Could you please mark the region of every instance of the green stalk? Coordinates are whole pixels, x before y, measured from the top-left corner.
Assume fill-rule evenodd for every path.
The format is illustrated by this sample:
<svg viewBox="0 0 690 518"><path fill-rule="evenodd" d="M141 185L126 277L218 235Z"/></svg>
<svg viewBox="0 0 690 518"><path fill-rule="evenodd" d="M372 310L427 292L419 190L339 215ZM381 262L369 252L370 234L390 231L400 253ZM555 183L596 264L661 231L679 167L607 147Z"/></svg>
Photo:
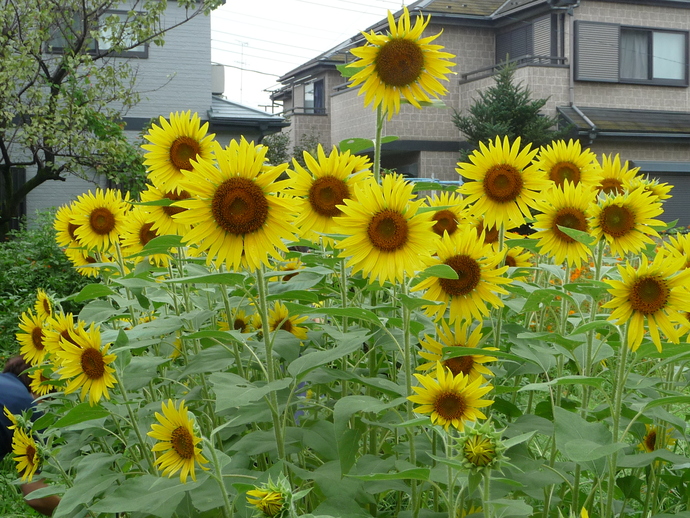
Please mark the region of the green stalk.
<svg viewBox="0 0 690 518"><path fill-rule="evenodd" d="M412 377L413 367L412 363L414 360L412 353L410 323L410 310L404 303L402 306L402 315L404 339L404 363L406 383L406 392L407 398L406 403L407 417L408 421L414 419L413 404L408 398L413 395L412 386ZM413 509L413 518L417 517L419 513L418 490L416 480L411 480L411 497ZM409 447L410 463L416 466L416 456L415 437L412 429L408 427ZM408 289L406 276L404 276L402 286L404 295L408 295Z"/></svg>
<svg viewBox="0 0 690 518"><path fill-rule="evenodd" d="M491 469L483 469L483 477L484 481L482 493L482 507L484 518L491 518L490 501L490 487Z"/></svg>
<svg viewBox="0 0 690 518"><path fill-rule="evenodd" d="M500 307L496 308L497 312L497 318L495 327L494 346L500 350L500 341L502 329L503 312L503 308ZM504 224L500 223L498 231L498 253L503 254L504 250L505 228ZM505 257L504 257L498 266L500 267L504 265ZM497 297L501 298L500 293Z"/></svg>
<svg viewBox="0 0 690 518"><path fill-rule="evenodd" d="M381 142L383 126L386 112L384 112L380 103L377 107L376 118L376 131L374 145L374 153L373 174L376 182L380 184L381 158L381 148L382 144Z"/></svg>
<svg viewBox="0 0 690 518"><path fill-rule="evenodd" d="M272 351L273 345L270 336L270 331L268 313L267 290L267 286L265 274L265 268L263 265L256 271L257 277L257 289L259 298L258 303L258 309L261 317L263 333L263 339L266 357L266 371L269 384L275 380L275 366ZM278 453L279 460L285 460L285 447L281 420L279 414L279 407L276 393L273 390L269 395L275 437Z"/></svg>
<svg viewBox="0 0 690 518"><path fill-rule="evenodd" d="M232 506L225 486L223 480L222 471L215 448L212 442L204 438L204 442L206 442L211 454L214 471L211 475L217 482L219 486L223 499L224 505L223 510L225 518L232 518L233 514Z"/></svg>

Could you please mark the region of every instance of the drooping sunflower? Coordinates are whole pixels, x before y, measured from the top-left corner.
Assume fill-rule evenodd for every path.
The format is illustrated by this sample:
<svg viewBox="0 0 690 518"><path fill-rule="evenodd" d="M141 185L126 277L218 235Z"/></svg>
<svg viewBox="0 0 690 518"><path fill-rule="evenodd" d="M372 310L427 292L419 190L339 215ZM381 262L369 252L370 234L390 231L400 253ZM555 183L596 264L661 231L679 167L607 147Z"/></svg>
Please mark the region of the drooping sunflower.
<svg viewBox="0 0 690 518"><path fill-rule="evenodd" d="M55 387L51 382L52 378L46 375L50 372L46 368L35 369L28 375L31 380L30 385L31 392L40 396L48 394L54 391Z"/></svg>
<svg viewBox="0 0 690 518"><path fill-rule="evenodd" d="M479 150L475 150L469 157L470 163L458 163L457 173L468 179L458 190L466 196L467 203L472 206L471 210L475 216L484 216L484 225L510 228L519 226L525 223L525 217L531 218L530 207L534 207L537 198L542 190L548 188L549 182L543 173L530 163L539 149L531 150L531 143L520 149L520 136L511 144L506 136L502 142L498 135L494 141L489 141L488 147L482 142Z"/></svg>
<svg viewBox="0 0 690 518"><path fill-rule="evenodd" d="M195 421L192 413L188 411L184 400L179 401L179 408L170 398L167 403L162 401L162 415L156 411L155 416L158 422L151 425L151 431L146 434L159 441L152 448L152 452L165 452L157 455L155 463L159 470L169 477L180 471L180 479L182 483L186 483L187 477L191 475L192 480L196 481L195 467L197 463L202 470L209 469L203 465L209 462L202 454L202 450L198 445L203 439L195 434Z"/></svg>
<svg viewBox="0 0 690 518"><path fill-rule="evenodd" d="M115 369L109 365L116 359L116 354L108 354L109 344L101 345L101 330L92 323L89 329L78 327L71 336L73 340L61 339L60 344L61 350L56 353L62 362L58 373L63 380L69 380L64 393L69 394L81 388L80 398L83 402L88 393L90 406L98 403L102 397L110 398L108 390L117 382L113 373Z"/></svg>
<svg viewBox="0 0 690 518"><path fill-rule="evenodd" d="M74 214L74 209L72 204L68 205L63 205L57 210L53 226L56 232L56 241L60 247L68 247L81 246L75 233L77 226L72 222Z"/></svg>
<svg viewBox="0 0 690 518"><path fill-rule="evenodd" d="M628 253L637 253L646 245L654 242L649 236L659 237L654 227L662 227L666 225L661 221L653 218L663 213L661 203L653 200L652 195L640 189L627 193L599 197L597 203L591 204L588 213L590 217L591 233L598 240L605 239L614 255L623 256Z"/></svg>
<svg viewBox="0 0 690 518"><path fill-rule="evenodd" d="M623 186L626 191L632 191L638 189L642 189L647 192L649 192L658 201L662 202L673 197L669 193L673 187L672 185L665 183L660 183L658 179L647 176L636 175Z"/></svg>
<svg viewBox="0 0 690 518"><path fill-rule="evenodd" d="M153 124L148 134L144 136L151 144L145 144L141 147L147 151L144 156L144 164L149 171L149 179L154 183L172 191L177 182L184 179L183 171L188 171L192 169L191 160L205 159L209 161L212 157L212 145L215 134L207 134L208 122L202 125L198 114L188 111L171 113L169 117L169 122L161 115L159 119L160 125Z"/></svg>
<svg viewBox="0 0 690 518"><path fill-rule="evenodd" d="M335 246L342 250L339 257L349 257L347 265L353 267L353 272L362 271L372 284L377 279L380 285L387 281L402 282L404 275L412 275L427 264L436 248L438 237L430 230L433 224L430 213L417 213L423 201L413 201L412 184L405 181L401 175L392 174L384 177L381 185L370 179L357 184L355 199L345 200L345 205L339 206L345 216L335 218L339 232L348 236Z"/></svg>
<svg viewBox="0 0 690 518"><path fill-rule="evenodd" d="M634 352L638 348L645 334L645 319L653 342L661 353L660 329L672 343L679 343L679 334L674 324L690 325L685 315L690 305L690 292L687 288L690 284L690 269L684 269L684 258L671 256L660 250L650 264L645 255L641 255L641 264L636 268L628 262L617 267L622 280L605 280L612 287L608 290L613 299L602 306L613 310L609 318L619 324L629 322L627 344Z"/></svg>
<svg viewBox="0 0 690 518"><path fill-rule="evenodd" d="M53 312L53 303L51 299L44 290L39 288L37 291L37 295L34 307L37 317L42 320L46 320L52 316Z"/></svg>
<svg viewBox="0 0 690 518"><path fill-rule="evenodd" d="M567 143L563 140L555 141L550 145L541 148L535 160L535 164L539 170L544 172L548 178L559 188L563 188L564 182L568 181L574 185L584 184L588 190L592 188L598 183L601 173L601 167L594 153L588 149L582 150L580 142L571 140Z"/></svg>
<svg viewBox="0 0 690 518"><path fill-rule="evenodd" d="M617 153L615 156L609 155L602 155L602 167L598 181L595 186L599 191L605 194L622 194L625 190L625 186L630 184L634 179L639 170L639 166L628 170L628 160L621 165L620 157Z"/></svg>
<svg viewBox="0 0 690 518"><path fill-rule="evenodd" d="M538 202L537 209L542 212L536 216L534 226L537 231L531 237L538 240L538 246L541 253L554 258L556 264L561 264L566 261L573 267L578 268L592 255L590 247L576 240L561 230L558 226L589 233L590 227L588 216L588 210L594 202L594 192L583 183L575 185L567 181L559 188L551 188L544 194L544 199Z"/></svg>
<svg viewBox="0 0 690 518"><path fill-rule="evenodd" d="M91 277L95 277L99 276L101 272L99 267L92 265L101 263L101 260L95 258L93 252L81 247L70 248L65 248L64 252L74 267L82 276Z"/></svg>
<svg viewBox="0 0 690 518"><path fill-rule="evenodd" d="M443 360L443 347L454 347L475 349L479 352L497 350L493 347L478 349L479 342L482 336L481 331L481 326L477 326L469 333L470 322L457 320L452 331L444 318L441 326L435 326L440 342L427 334L420 343L425 350L420 350L418 355L429 361L417 367L418 370L431 370L439 362L455 376L461 373L466 376L472 381L479 377L486 376L493 376L492 371L482 364L498 360L494 357L478 354L454 357Z"/></svg>
<svg viewBox="0 0 690 518"><path fill-rule="evenodd" d="M287 307L279 301L275 301L274 305L269 311L269 327L271 332L281 329L292 334L301 340L305 340L307 337L307 328L298 326L305 322L308 318L307 316L297 317L299 316L290 315Z"/></svg>
<svg viewBox="0 0 690 518"><path fill-rule="evenodd" d="M47 353L44 342L45 334L45 321L41 319L30 309L26 312L22 312L18 326L21 332L16 333L16 338L21 345L20 349L20 353L26 362L33 366L43 362Z"/></svg>
<svg viewBox="0 0 690 518"><path fill-rule="evenodd" d="M446 232L451 235L457 231L464 220L464 212L465 202L463 198L457 194L443 191L438 195L434 194L433 197L427 197L426 202L429 207L439 207L433 214L432 219L434 222L432 230L441 237Z"/></svg>
<svg viewBox="0 0 690 518"><path fill-rule="evenodd" d="M646 432L639 445L639 449L645 452L650 453L659 449L672 447L676 443L676 439L672 437L673 428L666 428L656 425L645 424Z"/></svg>
<svg viewBox="0 0 690 518"><path fill-rule="evenodd" d="M16 468L18 473L22 475L22 482L30 482L38 469L41 463L37 444L32 437L28 435L26 431L22 428L16 428L13 433L12 440L12 450L14 455L14 459L17 463Z"/></svg>
<svg viewBox="0 0 690 518"><path fill-rule="evenodd" d="M478 419L486 419L485 415L479 408L488 407L494 402L480 398L493 389L493 385L486 385L482 386L485 381L481 376L472 381L461 373L455 376L439 362L437 361L435 377L429 375L413 374L423 387L415 386L411 388L418 394L407 396L409 400L420 405L414 409L417 413L430 414L432 423L442 425L447 431L450 425L463 432L465 422L472 422Z"/></svg>
<svg viewBox="0 0 690 518"><path fill-rule="evenodd" d="M144 205L145 209L148 213L147 221L152 223L152 230L156 231L159 235L184 235L191 227L175 219L173 216L182 212L187 209L172 205ZM165 199L174 202L191 198L191 194L178 186L180 185L173 185L160 188L154 185L148 185L146 190L141 193L141 202L154 202Z"/></svg>
<svg viewBox="0 0 690 518"><path fill-rule="evenodd" d="M440 34L422 37L423 32L430 21L430 17L418 16L412 28L408 7L404 7L403 13L396 23L391 12L388 12L389 32L386 34L362 33L367 41L366 45L350 50L359 59L348 66L361 69L351 77L351 87L362 85L358 95L364 94L365 106L371 104L375 110L379 105L387 113L389 119L400 110L401 96L417 108L421 108L420 102L430 102L430 96L437 98L448 91L438 80L446 80L453 63L447 59L455 58L452 54L442 51L443 47L432 43Z"/></svg>
<svg viewBox="0 0 690 518"><path fill-rule="evenodd" d="M175 205L189 209L173 217L179 222L194 226L184 236L184 242L195 244L200 250L207 250L207 264L213 262L218 266L225 264L229 270L237 270L246 265L252 271L269 264L268 255L280 260L278 249L288 252L284 241L293 241L294 200L284 194L290 180L275 181L286 168L287 164L264 167L266 147L253 145L242 138L240 142L233 140L228 148L223 149L216 142L214 152L218 168L213 162L203 159L193 162L193 170L186 173L186 179L179 185L193 195L191 199L178 201Z"/></svg>
<svg viewBox="0 0 690 518"><path fill-rule="evenodd" d="M120 191L111 189L104 191L99 188L94 195L91 191L78 197L77 201L73 205L74 215L72 221L77 227L74 232L78 240L85 248L94 248L100 250L108 250L117 240L130 208L128 201L128 196L123 199Z"/></svg>
<svg viewBox="0 0 690 518"><path fill-rule="evenodd" d="M323 241L325 245L333 244L333 238L321 235L332 233L334 227L333 218L343 215L338 206L343 204L344 200L353 198L354 194L353 186L360 181L371 177L370 162L366 156L353 155L348 151L340 153L335 146L328 157L320 144L315 157L306 151L303 153L306 169L293 159L294 171L288 169L288 174L293 182L291 194L295 196L297 217L295 224L299 227L301 236L314 242Z"/></svg>
<svg viewBox="0 0 690 518"><path fill-rule="evenodd" d="M124 256L134 256L142 252L145 246L153 239L160 235L152 228L154 224L151 220L150 216L140 207L135 207L130 212L126 221L122 227L120 239ZM153 254L148 257L150 262L158 266L167 266L170 259L169 255L165 254ZM137 256L132 258L135 263L140 262L144 258L141 256Z"/></svg>
<svg viewBox="0 0 690 518"><path fill-rule="evenodd" d="M668 242L663 246L671 255L681 256L685 258L685 268L690 268L690 234L678 234L675 236L668 236Z"/></svg>
<svg viewBox="0 0 690 518"><path fill-rule="evenodd" d="M440 241L434 263L449 265L458 274L458 279L448 279L431 276L425 279L414 287L414 291L426 290L423 299L441 302L443 304L426 306L426 313L438 320L449 310L449 320L452 325L459 319L480 321L490 313L487 304L496 307L502 307L503 303L495 293L508 294L500 284L510 284L512 280L503 276L509 266L497 267L503 257L493 252L491 245L484 245L481 238L473 229L466 232L456 233L452 236L445 235Z"/></svg>

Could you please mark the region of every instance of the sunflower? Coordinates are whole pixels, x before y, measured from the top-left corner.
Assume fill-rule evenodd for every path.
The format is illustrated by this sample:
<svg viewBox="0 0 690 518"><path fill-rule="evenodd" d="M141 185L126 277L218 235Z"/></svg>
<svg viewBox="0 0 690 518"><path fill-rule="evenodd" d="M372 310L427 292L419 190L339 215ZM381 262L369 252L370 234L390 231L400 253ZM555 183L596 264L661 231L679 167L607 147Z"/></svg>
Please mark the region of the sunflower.
<svg viewBox="0 0 690 518"><path fill-rule="evenodd" d="M690 268L690 234L678 234L675 236L669 236L669 241L663 247L672 255L685 257L685 268Z"/></svg>
<svg viewBox="0 0 690 518"><path fill-rule="evenodd" d="M304 265L299 257L294 257L281 262L278 266L278 271L285 272L293 272L286 275L282 275L281 277L273 277L269 278L269 281L281 281L279 280L287 281L299 274L299 270L304 269Z"/></svg>
<svg viewBox="0 0 690 518"><path fill-rule="evenodd" d="M533 254L528 250L526 250L522 247L516 246L507 249L504 261L506 266L517 268L525 268L533 266L532 262Z"/></svg>
<svg viewBox="0 0 690 518"><path fill-rule="evenodd" d="M582 150L580 142L571 140L567 143L563 140L555 141L550 145L541 148L535 160L536 167L541 171L559 188L563 188L564 182L568 181L575 185L582 183L589 189L594 187L598 182L601 172L601 167L597 160L596 155L588 149Z"/></svg>
<svg viewBox="0 0 690 518"><path fill-rule="evenodd" d="M22 482L30 482L38 469L41 463L37 445L33 438L29 436L25 430L21 428L17 428L13 433L12 438L12 450L14 454L14 459L17 463L16 468L18 473L22 475Z"/></svg>
<svg viewBox="0 0 690 518"><path fill-rule="evenodd" d="M329 156L325 155L323 148L319 144L315 158L305 150L303 154L306 166L306 170L293 158L294 171L288 169L288 173L293 183L291 192L296 198L296 211L298 215L295 223L300 230L300 236L317 243L321 238L326 246L334 243L332 238L322 235L333 233L333 218L342 214L338 206L343 204L344 200L354 198L353 185L371 176L369 159L365 156L352 155L349 151L340 154L335 146Z"/></svg>
<svg viewBox="0 0 690 518"><path fill-rule="evenodd" d="M441 342L428 335L420 343L425 350L419 351L419 355L429 362L417 367L418 370L430 370L439 362L455 376L461 373L466 376L472 381L479 377L486 376L493 376L492 372L482 364L498 360L494 357L479 354L454 357L443 360L443 347L477 348L481 337L481 326L476 326L473 331L469 333L470 323L456 320L453 331L448 325L446 321L442 319L442 327L437 326L436 330ZM496 348L487 348L482 350L477 349L477 352L485 350L490 351Z"/></svg>
<svg viewBox="0 0 690 518"><path fill-rule="evenodd" d="M460 319L470 320L471 319L480 320L489 314L487 303L495 307L502 307L503 303L495 293L508 294L500 284L510 284L511 280L502 276L509 266L497 267L503 256L493 252L490 245L484 245L481 237L473 230L461 233L457 233L452 236L444 235L440 242L435 259L437 264L447 264L457 273L459 279L448 279L431 276L423 280L412 289L416 291L426 290L423 299L441 302L443 304L426 306L426 313L438 319L444 316L446 309L450 309L449 319L451 324Z"/></svg>
<svg viewBox="0 0 690 518"><path fill-rule="evenodd" d="M273 308L269 309L269 328L271 332L281 329L292 334L301 340L305 340L307 337L307 328L298 326L309 318L305 316L301 317L291 316L286 306L279 301L275 301Z"/></svg>
<svg viewBox="0 0 690 518"><path fill-rule="evenodd" d="M617 153L614 158L612 155L602 155L602 168L598 182L594 185L599 191L605 194L622 194L625 190L625 186L631 184L639 170L639 166L628 170L628 160L621 166L620 157Z"/></svg>
<svg viewBox="0 0 690 518"><path fill-rule="evenodd" d="M83 401L88 393L90 405L98 403L103 396L109 400L108 389L114 387L116 380L113 375L114 369L110 365L116 358L116 354L108 354L109 344L101 346L101 338L100 329L92 323L89 329L79 328L72 334L73 342L64 338L60 342L61 350L57 352L57 356L61 359L62 363L58 372L60 379L69 380L64 394L69 394L81 388L80 398Z"/></svg>
<svg viewBox="0 0 690 518"><path fill-rule="evenodd" d="M645 452L650 453L656 450L673 446L676 442L676 439L672 437L673 428L664 429L663 427L653 425L645 424L646 432L642 440L639 445L639 449Z"/></svg>
<svg viewBox="0 0 690 518"><path fill-rule="evenodd" d="M28 312L23 312L20 318L19 326L20 332L16 333L16 338L21 345L20 353L27 363L33 366L42 363L46 355L46 350L44 341L45 335L45 321L41 319L29 309Z"/></svg>
<svg viewBox="0 0 690 518"><path fill-rule="evenodd" d="M405 181L401 175L393 174L384 176L381 186L372 180L364 181L355 187L356 199L348 199L340 208L345 216L334 218L339 226L339 232L348 236L335 246L342 250L339 257L349 257L347 265L353 267L353 272L362 271L372 284L377 279L381 285L388 280L402 283L404 275L411 275L426 265L435 249L438 238L431 230L433 224L430 213L417 213L423 201L413 201L412 184Z"/></svg>
<svg viewBox="0 0 690 518"><path fill-rule="evenodd" d="M218 163L218 168L210 161L203 159L193 163L193 170L186 173L186 180L179 185L194 197L175 204L189 210L173 216L183 224L196 225L184 235L184 241L198 246L200 250L207 250L207 265L214 260L217 267L224 263L231 270L237 270L246 264L252 272L262 265L269 266L268 255L280 260L277 249L287 252L284 241L293 241L294 201L283 194L290 180L274 181L287 169L287 164L264 167L266 146L256 146L242 138L240 142L233 140L228 148L222 149L216 142L214 153Z"/></svg>
<svg viewBox="0 0 690 518"><path fill-rule="evenodd" d="M432 208L439 208L432 214L432 219L434 223L432 230L441 237L446 232L451 235L455 233L464 219L463 214L463 210L465 206L465 202L463 198L456 193L441 192L438 196L435 194L431 197L426 197L426 204Z"/></svg>
<svg viewBox="0 0 690 518"><path fill-rule="evenodd" d="M186 484L187 476L191 475L192 480L196 481L195 467L197 462L202 470L208 470L204 465L209 462L201 453L201 448L197 445L203 440L194 433L196 424L193 414L186 408L184 400L179 401L179 408L170 398L167 403L162 403L162 415L156 411L155 416L159 423L151 424L151 431L146 434L159 441L152 448L152 452L166 452L156 457L155 463L162 472L169 477L180 471L180 481Z"/></svg>
<svg viewBox="0 0 690 518"><path fill-rule="evenodd" d="M477 216L484 216L484 225L493 226L503 225L507 228L519 226L525 223L525 217L531 218L530 206L534 206L539 193L550 185L543 172L539 171L531 162L538 150L530 150L532 144L528 144L520 151L521 140L519 136L511 145L506 136L502 142L498 135L494 141L489 141L489 147L480 142L480 150L475 150L469 157L470 163L458 163L457 172L471 181L466 182L457 190L465 195L467 203L472 205L472 212Z"/></svg>
<svg viewBox="0 0 690 518"><path fill-rule="evenodd" d="M75 268L82 276L91 277L96 277L101 274L100 267L92 266L92 265L101 263L101 260L96 259L93 252L81 247L77 247L75 248L68 248L64 250L65 254Z"/></svg>
<svg viewBox="0 0 690 518"><path fill-rule="evenodd" d="M447 431L451 424L460 431L464 431L464 423L487 418L478 408L490 406L494 401L479 399L494 388L490 385L481 386L485 381L481 376L472 381L461 373L455 376L439 362L436 364L436 378L429 375L413 374L423 387L416 386L412 387L417 394L408 396L408 400L421 405L414 410L422 414L430 414L432 423L442 425Z"/></svg>
<svg viewBox="0 0 690 518"><path fill-rule="evenodd" d="M78 226L73 223L74 211L73 205L63 205L57 210L53 226L56 232L56 241L60 247L67 247L80 246L75 232Z"/></svg>
<svg viewBox="0 0 690 518"><path fill-rule="evenodd" d="M652 199L652 195L641 190L636 190L629 193L605 196L600 196L597 203L590 205L589 212L592 235L598 240L605 239L610 246L612 254L622 256L628 253L638 253L645 245L655 243L649 236L659 237L653 226L664 227L664 222L652 218L660 215L663 211L661 203Z"/></svg>
<svg viewBox="0 0 690 518"><path fill-rule="evenodd" d="M464 460L469 464L475 468L484 468L491 464L496 457L496 444L490 437L480 434L474 434L467 437L463 444L461 453Z"/></svg>
<svg viewBox="0 0 690 518"><path fill-rule="evenodd" d="M109 189L104 191L99 188L94 195L90 190L87 194L80 195L73 206L74 214L72 222L77 226L74 232L78 240L83 246L100 250L107 250L118 239L122 226L128 216L129 209L128 196L123 199L120 191Z"/></svg>
<svg viewBox="0 0 690 518"><path fill-rule="evenodd" d="M15 430L19 425L20 427L19 422L16 416L11 412L9 408L3 405L3 413L9 422L11 424L7 425L7 429L11 430Z"/></svg>
<svg viewBox="0 0 690 518"><path fill-rule="evenodd" d="M169 122L163 117L159 118L160 126L153 124L148 134L143 136L152 144L145 144L141 147L148 152L144 154L144 165L149 169L149 179L157 185L172 189L177 182L184 179L183 171L188 171L192 169L191 160L210 160L212 156L212 145L215 134L207 135L208 123L202 125L198 114L187 111L170 113Z"/></svg>
<svg viewBox="0 0 690 518"><path fill-rule="evenodd" d="M153 239L158 237L158 233L152 228L154 224L151 220L150 215L145 212L141 207L135 207L129 214L127 220L122 227L120 241L121 241L123 254L129 256L135 255L141 253L146 245ZM149 256L149 260L152 264L165 267L168 265L170 258L168 254L154 254ZM141 256L137 256L133 258L135 263L139 262L144 258Z"/></svg>
<svg viewBox="0 0 690 518"><path fill-rule="evenodd" d="M655 201L660 201L662 202L673 197L669 193L673 187L673 186L666 183L660 183L657 178L643 177L638 175L634 177L623 186L626 191L632 191L637 189L641 189L651 194L655 199Z"/></svg>
<svg viewBox="0 0 690 518"><path fill-rule="evenodd" d="M531 237L538 240L537 244L541 254L553 257L557 264L561 264L566 260L572 267L579 268L591 255L590 247L574 239L558 227L564 227L589 233L590 229L587 212L594 199L593 191L582 183L575 185L567 180L559 188L552 188L545 193L544 199L538 203L537 208L541 213L536 216L534 226L537 231Z"/></svg>
<svg viewBox="0 0 690 518"><path fill-rule="evenodd" d="M690 304L690 292L687 288L690 282L690 269L684 269L684 258L670 256L661 250L650 264L644 254L638 268L626 261L626 265L617 266L622 280L605 280L612 287L608 290L613 299L602 306L613 310L608 319L620 324L625 322L629 323L627 345L634 351L638 348L643 338L645 319L648 324L648 330L657 348L661 353L660 328L672 343L679 343L679 334L673 323L690 324L685 316Z"/></svg>
<svg viewBox="0 0 690 518"><path fill-rule="evenodd" d="M53 310L53 303L51 298L47 294L44 290L39 288L37 291L36 303L35 301L34 307L37 317L41 320L46 320L52 316Z"/></svg>
<svg viewBox="0 0 690 518"><path fill-rule="evenodd" d="M351 77L351 87L362 85L358 95L365 95L365 106L371 104L375 110L379 105L388 115L389 119L400 110L401 96L416 108L421 108L420 102L430 102L430 96L437 98L448 91L438 80L446 80L454 63L447 60L456 56L442 51L443 47L432 43L440 34L421 37L430 20L418 15L413 28L407 6L396 25L392 12L388 11L389 32L385 35L373 33L362 33L367 42L364 46L352 49L351 53L359 59L347 66L354 68L362 68Z"/></svg>
<svg viewBox="0 0 690 518"><path fill-rule="evenodd" d="M158 235L184 235L191 227L175 219L173 216L182 212L187 209L172 205L163 206L161 205L142 205L148 214L147 221L152 223L151 229L157 232ZM154 202L165 199L174 202L191 198L191 194L177 185L173 185L165 187L157 187L154 185L147 185L147 189L141 193L141 202Z"/></svg>
<svg viewBox="0 0 690 518"><path fill-rule="evenodd" d="M30 385L31 392L39 396L43 396L56 390L51 382L52 378L45 375L50 372L44 368L34 370L28 375L31 380Z"/></svg>
<svg viewBox="0 0 690 518"><path fill-rule="evenodd" d="M475 229L477 236L483 236L483 243L492 245L492 250L499 253L499 230L495 225L491 226L485 225L485 221L483 216L476 216L472 214L472 207L468 207L463 213L463 217L464 223L462 231L466 232L470 229ZM506 239L522 239L523 236L515 232L505 231L504 236L504 243Z"/></svg>
<svg viewBox="0 0 690 518"><path fill-rule="evenodd" d="M235 309L232 313L230 319L232 326L230 326L229 321L222 319L218 321L218 326L220 330L225 331L235 330L244 333L250 333L250 319L244 310L240 309Z"/></svg>
<svg viewBox="0 0 690 518"><path fill-rule="evenodd" d="M247 502L267 517L274 518L280 515L283 510L284 502L282 493L279 491L274 491L266 489L255 489L247 491Z"/></svg>

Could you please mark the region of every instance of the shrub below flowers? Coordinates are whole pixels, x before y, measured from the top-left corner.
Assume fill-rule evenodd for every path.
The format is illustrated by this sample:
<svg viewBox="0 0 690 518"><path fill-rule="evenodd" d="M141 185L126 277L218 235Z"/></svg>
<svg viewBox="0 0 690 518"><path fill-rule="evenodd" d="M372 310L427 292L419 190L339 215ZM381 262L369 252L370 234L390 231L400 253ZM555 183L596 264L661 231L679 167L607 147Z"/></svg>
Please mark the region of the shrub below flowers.
<svg viewBox="0 0 690 518"><path fill-rule="evenodd" d="M569 141L538 150L499 137L481 145L457 171L469 175L460 197L417 198L413 186L395 173L380 179L377 167L343 149L305 154L304 166L266 163L266 148L240 139L222 148L195 114L176 113L151 128L146 145L150 184L141 204L116 191L89 193L57 213L56 235L80 272L101 277L70 298L86 305L74 316L56 304L48 313L26 309L18 337L37 386L46 389L37 423L15 415L14 455L21 478L40 473L63 498L54 515L205 516L437 517L482 516L660 516L685 512L690 485L686 476L689 303L688 241L660 241L662 204L669 191L643 182L617 157L594 163L595 157ZM374 104L380 124L398 110L400 94L420 102L444 91L435 85L452 58L420 35L428 20L411 24L407 10L388 36L368 35L368 48L355 54L370 65L390 42L385 68L366 67L380 76L362 86L365 102ZM390 63L412 50L439 62L420 73L395 74ZM531 218L536 208L538 238L522 238L508 232ZM518 247L507 265L507 250ZM427 88L413 85L419 76Z"/></svg>

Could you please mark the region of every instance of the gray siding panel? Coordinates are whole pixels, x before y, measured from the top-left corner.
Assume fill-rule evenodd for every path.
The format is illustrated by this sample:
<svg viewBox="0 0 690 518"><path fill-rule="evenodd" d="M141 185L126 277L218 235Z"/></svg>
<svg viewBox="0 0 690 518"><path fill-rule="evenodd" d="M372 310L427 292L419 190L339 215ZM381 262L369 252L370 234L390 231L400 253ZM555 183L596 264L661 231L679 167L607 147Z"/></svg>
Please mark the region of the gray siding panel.
<svg viewBox="0 0 690 518"><path fill-rule="evenodd" d="M619 82L619 41L620 25L583 21L577 21L575 25L575 46L576 56L575 79L582 81Z"/></svg>

